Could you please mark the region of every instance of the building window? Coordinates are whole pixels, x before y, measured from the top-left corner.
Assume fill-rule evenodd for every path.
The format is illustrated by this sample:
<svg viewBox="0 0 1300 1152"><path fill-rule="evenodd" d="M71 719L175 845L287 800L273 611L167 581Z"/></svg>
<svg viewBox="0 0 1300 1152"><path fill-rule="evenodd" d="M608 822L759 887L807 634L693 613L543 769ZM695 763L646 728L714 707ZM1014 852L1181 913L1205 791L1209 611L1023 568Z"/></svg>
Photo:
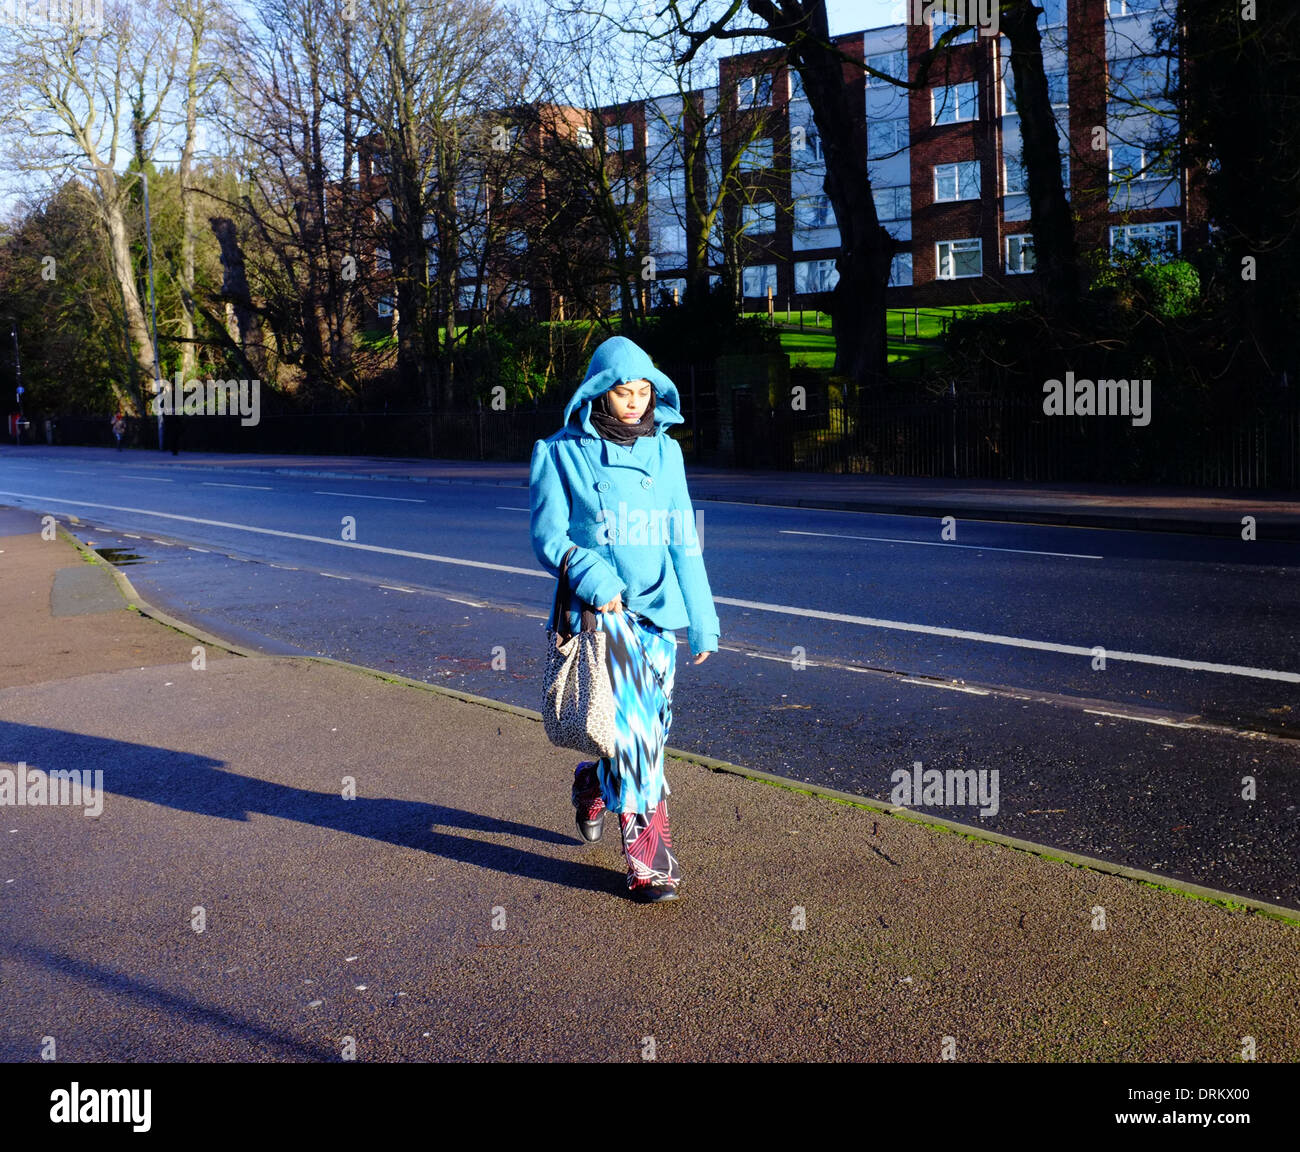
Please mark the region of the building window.
<svg viewBox="0 0 1300 1152"><path fill-rule="evenodd" d="M840 279L834 258L821 260L796 262L794 266L795 294L804 294L826 292L832 290Z"/></svg>
<svg viewBox="0 0 1300 1152"><path fill-rule="evenodd" d="M1046 72L1046 77L1049 95L1049 102L1055 107L1068 106L1068 72L1063 69Z"/></svg>
<svg viewBox="0 0 1300 1152"><path fill-rule="evenodd" d="M1108 15L1112 17L1122 17L1134 15L1143 12L1151 11L1161 6L1161 0L1108 0Z"/></svg>
<svg viewBox="0 0 1300 1152"><path fill-rule="evenodd" d="M504 239L504 246L507 253L514 256L520 256L527 252L528 242L526 232L520 229L515 229L506 233Z"/></svg>
<svg viewBox="0 0 1300 1152"><path fill-rule="evenodd" d="M479 288L478 284L469 284L461 283L458 287L458 307L467 310L473 309L477 307Z"/></svg>
<svg viewBox="0 0 1300 1152"><path fill-rule="evenodd" d="M980 195L980 164L977 160L934 166L934 198L936 202L978 199Z"/></svg>
<svg viewBox="0 0 1300 1152"><path fill-rule="evenodd" d="M1120 183L1135 180L1166 180L1172 178L1173 172L1168 154L1149 144L1118 144L1109 148L1110 183Z"/></svg>
<svg viewBox="0 0 1300 1152"><path fill-rule="evenodd" d="M868 56L864 59L867 67L894 79L906 81L908 69L908 53L904 50ZM888 86L889 81L869 72L866 77L866 87Z"/></svg>
<svg viewBox="0 0 1300 1152"><path fill-rule="evenodd" d="M820 193L799 197L794 202L794 226L797 231L803 232L838 226L828 194Z"/></svg>
<svg viewBox="0 0 1300 1152"><path fill-rule="evenodd" d="M1004 153L1004 194L1008 195L1021 194L1027 192L1027 174L1021 156L1018 154Z"/></svg>
<svg viewBox="0 0 1300 1152"><path fill-rule="evenodd" d="M768 202L759 204L745 205L742 209L742 230L747 233L754 234L771 233L775 232L775 203Z"/></svg>
<svg viewBox="0 0 1300 1152"><path fill-rule="evenodd" d="M685 169L678 167L652 169L650 176L649 195L651 199L668 200L675 204L683 204L685 197Z"/></svg>
<svg viewBox="0 0 1300 1152"><path fill-rule="evenodd" d="M658 240L656 252L662 254L678 254L685 255L687 242L686 229L681 223L673 223L657 230Z"/></svg>
<svg viewBox="0 0 1300 1152"><path fill-rule="evenodd" d="M946 29L957 26L959 22L955 15L943 10L931 9L931 46L936 44ZM956 36L948 42L949 46L974 43L976 39L976 30L972 27L966 31Z"/></svg>
<svg viewBox="0 0 1300 1152"><path fill-rule="evenodd" d="M594 137L590 128L583 126L578 126L575 132L575 141L580 148L587 149L594 147Z"/></svg>
<svg viewBox="0 0 1300 1152"><path fill-rule="evenodd" d="M978 116L978 85L974 81L965 83L943 87L935 87L932 91L932 123L936 125L976 120Z"/></svg>
<svg viewBox="0 0 1300 1152"><path fill-rule="evenodd" d="M671 307L682 302L686 292L686 280L682 278L667 278L656 280L653 292L655 307Z"/></svg>
<svg viewBox="0 0 1300 1152"><path fill-rule="evenodd" d="M391 264L390 253L387 248L376 248L375 253L375 265L376 271L391 271Z"/></svg>
<svg viewBox="0 0 1300 1152"><path fill-rule="evenodd" d="M1042 11L1039 18L1039 27L1042 28L1065 24L1067 19L1066 0L1035 0Z"/></svg>
<svg viewBox="0 0 1300 1152"><path fill-rule="evenodd" d="M1112 253L1122 253L1139 254L1162 262L1173 257L1180 249L1180 225L1177 221L1148 224L1109 227Z"/></svg>
<svg viewBox="0 0 1300 1152"><path fill-rule="evenodd" d="M976 238L940 242L936 245L937 259L938 279L950 279L976 277L982 275L982 241Z"/></svg>
<svg viewBox="0 0 1300 1152"><path fill-rule="evenodd" d="M528 285L518 282L511 282L504 293L507 306L512 307L525 307L531 304L531 291Z"/></svg>
<svg viewBox="0 0 1300 1152"><path fill-rule="evenodd" d="M1107 95L1109 99L1142 103L1165 97L1167 89L1176 85L1176 71L1168 66L1173 62L1150 56L1137 56L1108 61Z"/></svg>
<svg viewBox="0 0 1300 1152"><path fill-rule="evenodd" d="M762 75L745 77L740 80L737 86L737 106L740 110L770 106L773 89L773 74L767 73Z"/></svg>
<svg viewBox="0 0 1300 1152"><path fill-rule="evenodd" d="M618 152L632 150L635 146L635 125L631 123L623 123L607 128L607 134L610 150Z"/></svg>
<svg viewBox="0 0 1300 1152"><path fill-rule="evenodd" d="M890 274L888 287L901 287L913 285L913 276L912 253L896 253L891 260Z"/></svg>
<svg viewBox="0 0 1300 1152"><path fill-rule="evenodd" d="M1020 154L1004 153L1004 195L1027 194L1027 173ZM1070 184L1069 156L1064 154L1061 158L1061 175L1063 189L1068 191Z"/></svg>
<svg viewBox="0 0 1300 1152"><path fill-rule="evenodd" d="M777 282L777 267L775 263L742 267L742 279L743 295L748 298L753 297L767 297L769 286L775 294Z"/></svg>
<svg viewBox="0 0 1300 1152"><path fill-rule="evenodd" d="M790 102L807 100L801 75L794 67L787 69L789 96Z"/></svg>
<svg viewBox="0 0 1300 1152"><path fill-rule="evenodd" d="M390 318L393 314L393 300L391 296L381 296L377 302L376 308L378 317L383 318Z"/></svg>
<svg viewBox="0 0 1300 1152"><path fill-rule="evenodd" d="M867 127L867 151L868 159L878 159L893 155L909 146L909 130L907 116L887 120L869 121Z"/></svg>
<svg viewBox="0 0 1300 1152"><path fill-rule="evenodd" d="M1022 274L1034 271L1035 263L1032 234L1020 234L1007 237L1007 256L1006 265L1008 274Z"/></svg>
<svg viewBox="0 0 1300 1152"><path fill-rule="evenodd" d="M791 150L793 155L805 161L820 163L824 161L824 156L821 138L810 116L805 124L791 125Z"/></svg>
<svg viewBox="0 0 1300 1152"><path fill-rule="evenodd" d="M502 188L502 195L504 202L512 204L522 202L527 196L527 179L523 176L513 176L505 181Z"/></svg>
<svg viewBox="0 0 1300 1152"><path fill-rule="evenodd" d="M739 165L739 171L753 171L770 168L773 160L772 138L758 138L749 142L740 158Z"/></svg>
<svg viewBox="0 0 1300 1152"><path fill-rule="evenodd" d="M910 196L910 185L873 189L873 198L879 221L895 221L909 218L911 213Z"/></svg>

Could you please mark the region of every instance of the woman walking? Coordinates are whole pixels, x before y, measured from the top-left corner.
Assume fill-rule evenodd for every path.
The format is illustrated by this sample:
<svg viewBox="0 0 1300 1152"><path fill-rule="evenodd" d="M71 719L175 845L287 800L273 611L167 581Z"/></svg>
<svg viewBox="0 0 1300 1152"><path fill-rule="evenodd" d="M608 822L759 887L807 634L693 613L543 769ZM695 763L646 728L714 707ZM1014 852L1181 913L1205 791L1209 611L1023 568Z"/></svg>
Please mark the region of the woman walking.
<svg viewBox="0 0 1300 1152"><path fill-rule="evenodd" d="M604 632L616 713L616 754L577 765L571 792L579 830L588 842L600 839L605 811L618 814L627 866L627 885L634 898L651 901L676 899L681 870L673 851L665 799L670 791L664 773L664 749L671 723L678 629L686 628L695 665L717 650L720 628L702 557L679 444L667 434L667 426L683 422L677 388L633 341L615 336L601 344L564 412L564 428L534 446L530 470L531 534L536 557L554 575L570 549L568 572L575 598L596 610L598 625ZM570 625L575 632L581 627L577 605L569 604Z"/></svg>

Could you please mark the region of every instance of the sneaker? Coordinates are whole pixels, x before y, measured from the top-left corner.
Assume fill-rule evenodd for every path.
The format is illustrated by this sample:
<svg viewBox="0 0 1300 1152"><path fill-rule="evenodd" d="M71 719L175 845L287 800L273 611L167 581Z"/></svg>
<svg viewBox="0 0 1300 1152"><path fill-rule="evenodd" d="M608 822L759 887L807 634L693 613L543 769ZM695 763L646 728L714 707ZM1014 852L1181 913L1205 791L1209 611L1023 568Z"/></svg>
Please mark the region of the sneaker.
<svg viewBox="0 0 1300 1152"><path fill-rule="evenodd" d="M596 775L596 762L583 762L576 767L571 797L575 810L576 824L583 839L588 842L595 842L602 838L606 808Z"/></svg>
<svg viewBox="0 0 1300 1152"><path fill-rule="evenodd" d="M678 899L677 885L667 883L636 886L630 890L631 897L641 903L651 903L671 901Z"/></svg>

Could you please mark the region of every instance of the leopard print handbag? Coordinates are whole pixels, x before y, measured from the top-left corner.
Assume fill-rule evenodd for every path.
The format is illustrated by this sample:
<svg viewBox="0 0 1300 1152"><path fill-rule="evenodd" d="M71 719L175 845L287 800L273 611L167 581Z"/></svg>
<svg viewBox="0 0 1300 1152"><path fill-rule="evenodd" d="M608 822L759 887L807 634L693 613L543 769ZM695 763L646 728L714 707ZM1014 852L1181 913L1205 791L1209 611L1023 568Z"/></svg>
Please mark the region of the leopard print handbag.
<svg viewBox="0 0 1300 1152"><path fill-rule="evenodd" d="M615 753L615 711L611 680L606 657L607 635L596 627L595 614L587 604L581 604L581 631L570 634L567 610L571 596L567 564L576 547L566 553L561 563L555 601L554 628L547 628L547 645L544 671L542 713L547 737L555 745L599 758L612 757Z"/></svg>

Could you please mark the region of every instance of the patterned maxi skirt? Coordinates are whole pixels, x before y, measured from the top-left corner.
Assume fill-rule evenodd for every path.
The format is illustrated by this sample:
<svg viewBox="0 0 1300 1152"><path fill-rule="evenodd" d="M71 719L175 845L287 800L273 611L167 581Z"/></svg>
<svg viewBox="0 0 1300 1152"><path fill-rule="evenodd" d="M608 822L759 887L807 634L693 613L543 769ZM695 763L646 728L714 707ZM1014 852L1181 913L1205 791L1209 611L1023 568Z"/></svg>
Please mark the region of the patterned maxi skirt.
<svg viewBox="0 0 1300 1152"><path fill-rule="evenodd" d="M671 793L664 774L664 751L672 721L671 703L676 663L676 635L626 609L620 612L597 613L598 626L607 634L606 649L616 712L615 756L580 765L575 776L575 803L585 794L594 800L597 788L607 810L618 814L628 866L628 887L634 889L652 884L675 883L680 879L680 868L673 853L665 798Z"/></svg>

